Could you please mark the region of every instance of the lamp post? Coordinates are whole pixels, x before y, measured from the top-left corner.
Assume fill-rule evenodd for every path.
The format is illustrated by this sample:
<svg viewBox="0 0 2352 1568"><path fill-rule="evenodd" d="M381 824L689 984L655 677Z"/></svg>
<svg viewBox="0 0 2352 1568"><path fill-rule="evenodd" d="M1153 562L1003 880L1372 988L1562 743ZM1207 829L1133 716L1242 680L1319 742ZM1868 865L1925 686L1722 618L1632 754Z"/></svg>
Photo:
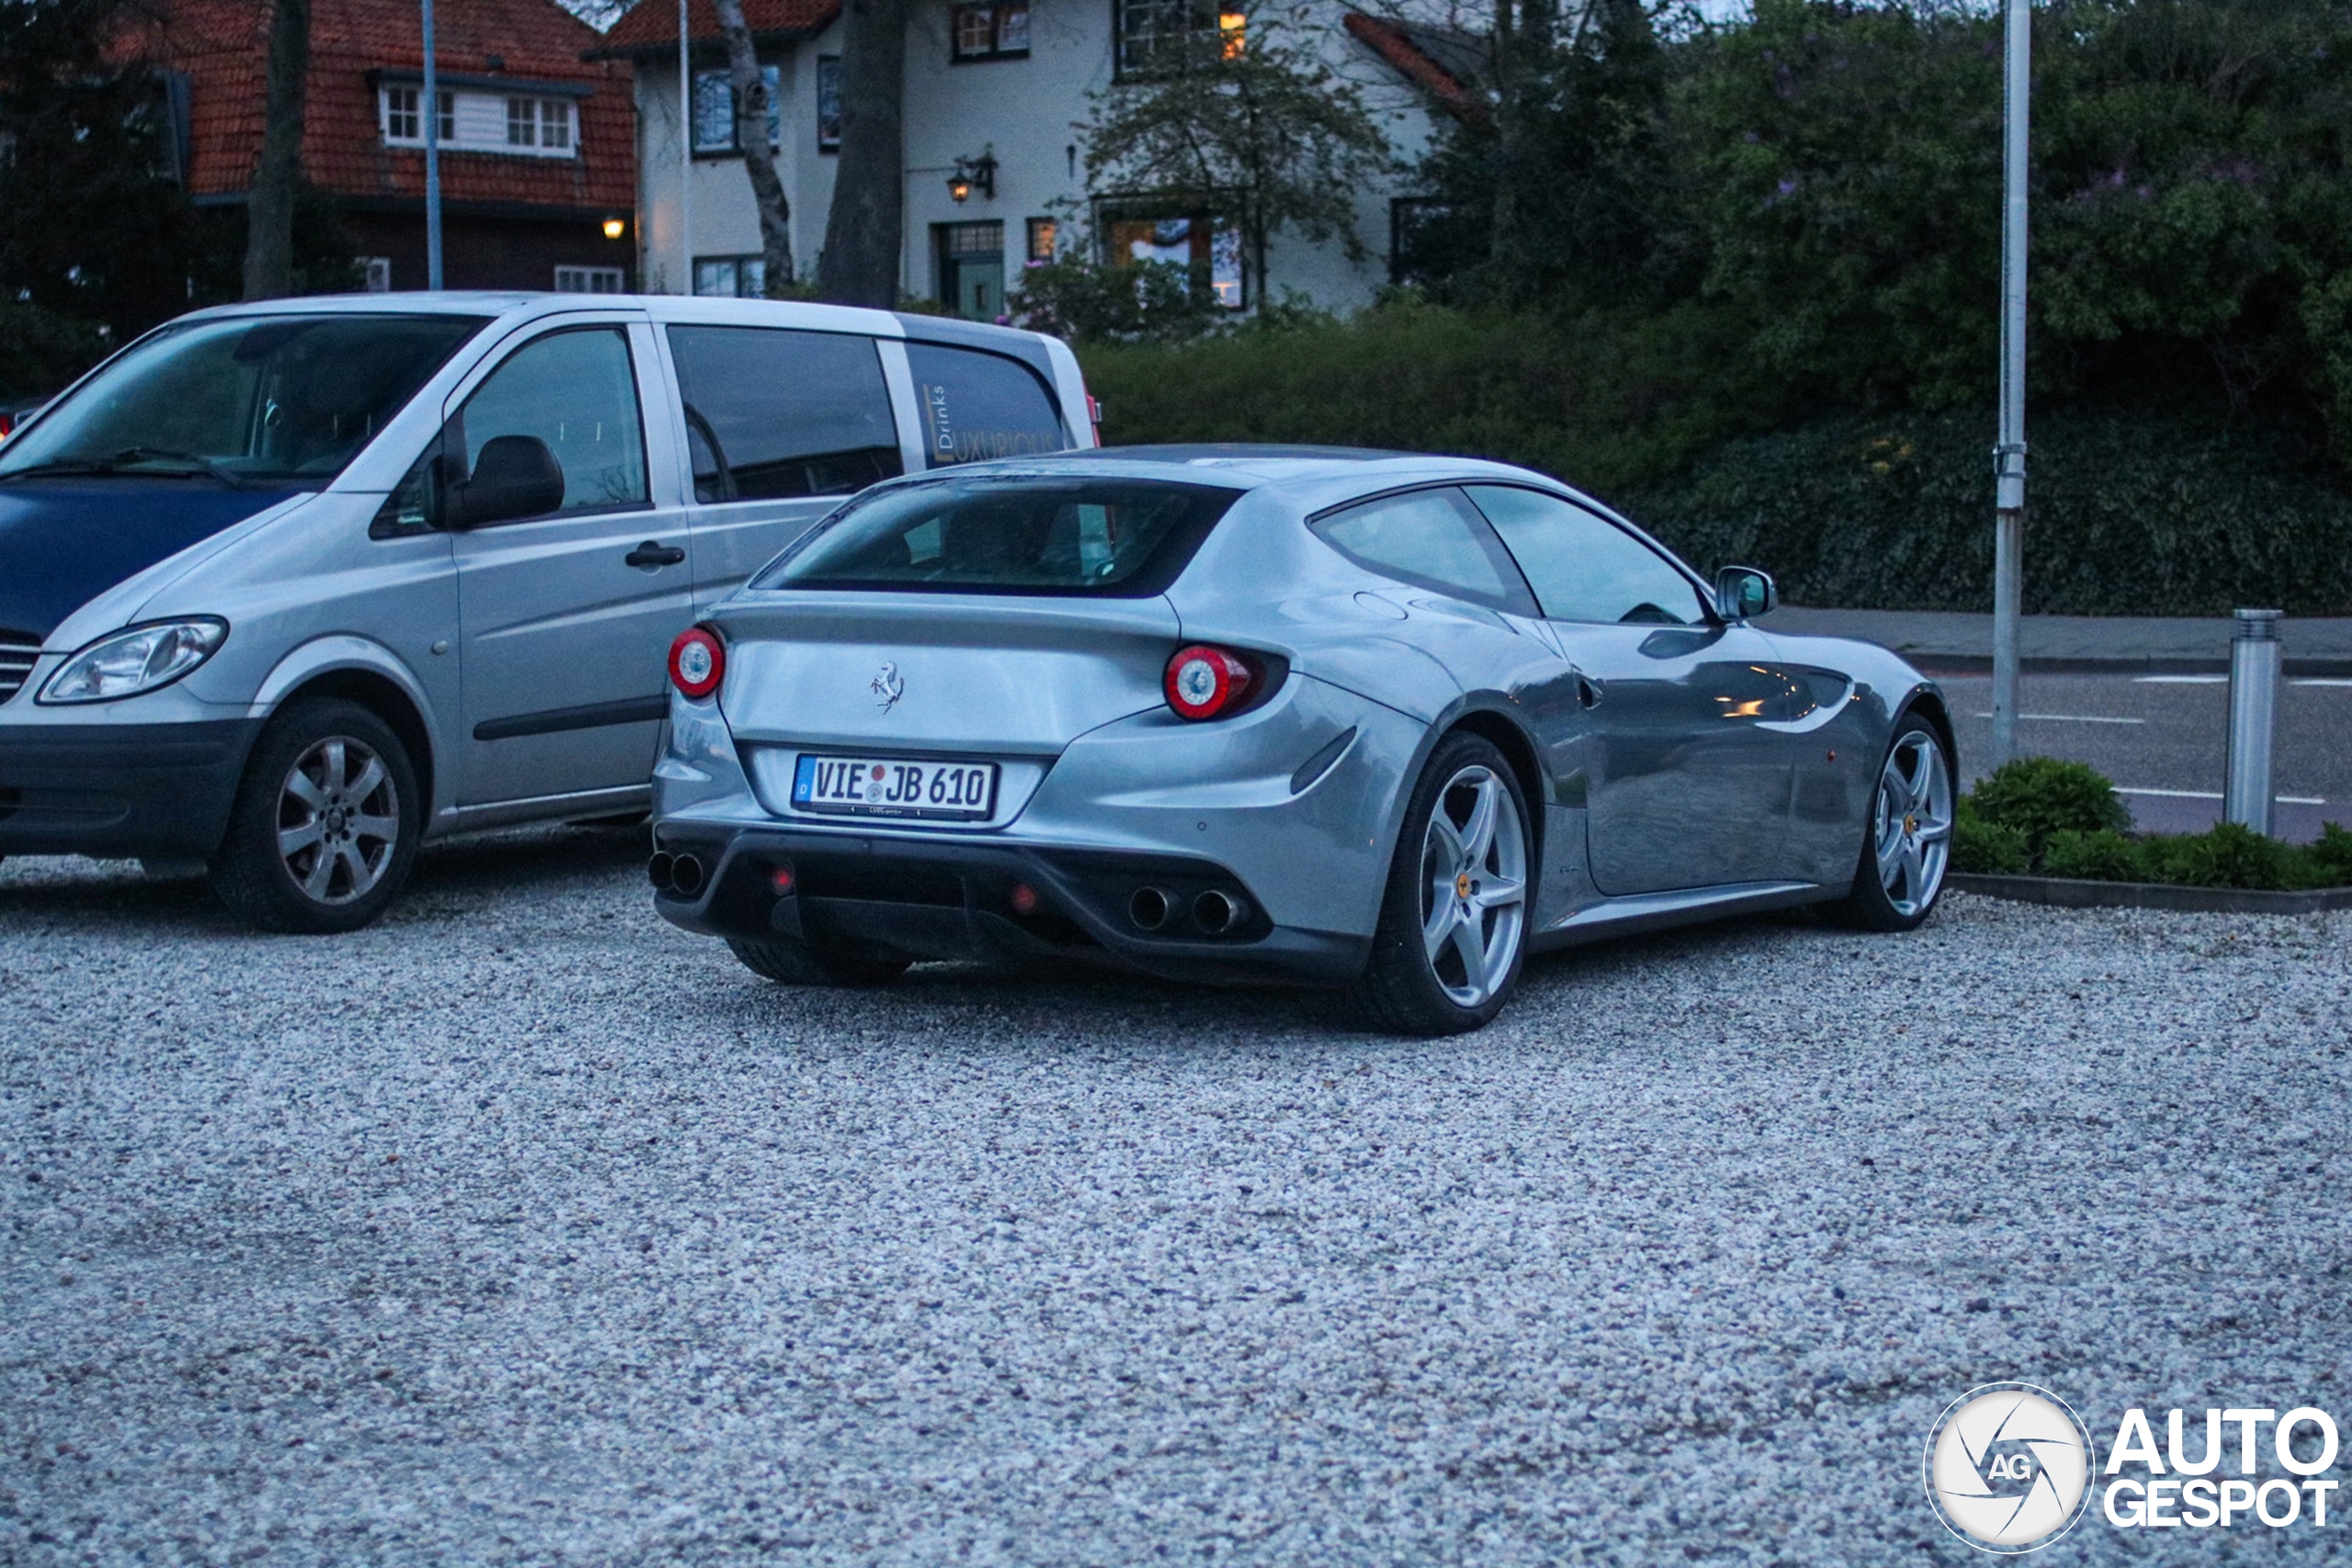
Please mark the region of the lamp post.
<svg viewBox="0 0 2352 1568"><path fill-rule="evenodd" d="M441 199L438 156L438 100L433 0L422 0L423 62L422 106L425 169L425 209L427 289L439 292L444 287Z"/></svg>
<svg viewBox="0 0 2352 1568"><path fill-rule="evenodd" d="M2006 0L2005 131L2001 355L1998 443L1995 450L1996 479L1991 762L1996 767L2016 756L2027 444L2024 426L2030 53L2030 0Z"/></svg>

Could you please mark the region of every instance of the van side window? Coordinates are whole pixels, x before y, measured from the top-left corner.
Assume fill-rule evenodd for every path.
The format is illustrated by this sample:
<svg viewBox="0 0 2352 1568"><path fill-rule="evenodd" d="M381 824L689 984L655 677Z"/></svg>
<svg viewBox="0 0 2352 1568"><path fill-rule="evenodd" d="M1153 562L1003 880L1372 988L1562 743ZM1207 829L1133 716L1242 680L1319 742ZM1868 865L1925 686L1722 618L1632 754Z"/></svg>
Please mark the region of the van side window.
<svg viewBox="0 0 2352 1568"><path fill-rule="evenodd" d="M986 352L909 341L906 346L922 423L926 468L937 468L959 463L1057 451L1069 445L1052 395L1035 373L1013 359Z"/></svg>
<svg viewBox="0 0 2352 1568"><path fill-rule="evenodd" d="M466 475L475 475L485 446L500 437L523 437L543 443L562 473L560 513L648 505L647 466L632 363L624 331L616 326L561 331L528 344L510 356L475 390L459 413L447 451L453 457L462 448Z"/></svg>
<svg viewBox="0 0 2352 1568"><path fill-rule="evenodd" d="M899 439L877 349L871 339L854 335L766 328L673 325L667 329L688 425L696 500L702 502L846 494L902 471Z"/></svg>

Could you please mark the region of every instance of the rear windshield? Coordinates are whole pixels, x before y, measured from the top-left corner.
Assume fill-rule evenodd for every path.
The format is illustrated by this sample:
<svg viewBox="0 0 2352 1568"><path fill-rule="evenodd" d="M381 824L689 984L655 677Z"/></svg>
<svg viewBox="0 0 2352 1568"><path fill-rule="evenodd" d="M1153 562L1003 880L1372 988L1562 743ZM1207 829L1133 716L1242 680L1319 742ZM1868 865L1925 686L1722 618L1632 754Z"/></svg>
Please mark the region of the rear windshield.
<svg viewBox="0 0 2352 1568"><path fill-rule="evenodd" d="M851 503L760 574L753 587L1142 597L1163 592L1183 570L1211 528L1242 492L1231 488L1139 479L971 477L887 491Z"/></svg>
<svg viewBox="0 0 2352 1568"><path fill-rule="evenodd" d="M0 476L148 475L206 473L224 481L324 481L339 472L486 319L445 314L335 314L217 318L166 327L126 350L9 444L0 460Z"/></svg>

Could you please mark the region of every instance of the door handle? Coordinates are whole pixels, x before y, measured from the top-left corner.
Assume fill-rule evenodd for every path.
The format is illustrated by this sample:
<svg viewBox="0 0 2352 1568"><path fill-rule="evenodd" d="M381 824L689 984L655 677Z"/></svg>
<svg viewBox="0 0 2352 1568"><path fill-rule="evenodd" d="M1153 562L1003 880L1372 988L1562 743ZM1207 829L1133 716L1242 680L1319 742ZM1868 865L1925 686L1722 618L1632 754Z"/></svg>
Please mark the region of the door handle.
<svg viewBox="0 0 2352 1568"><path fill-rule="evenodd" d="M625 557L625 564L634 568L654 569L683 563L686 558L686 552L683 547L665 547L653 539L642 542Z"/></svg>

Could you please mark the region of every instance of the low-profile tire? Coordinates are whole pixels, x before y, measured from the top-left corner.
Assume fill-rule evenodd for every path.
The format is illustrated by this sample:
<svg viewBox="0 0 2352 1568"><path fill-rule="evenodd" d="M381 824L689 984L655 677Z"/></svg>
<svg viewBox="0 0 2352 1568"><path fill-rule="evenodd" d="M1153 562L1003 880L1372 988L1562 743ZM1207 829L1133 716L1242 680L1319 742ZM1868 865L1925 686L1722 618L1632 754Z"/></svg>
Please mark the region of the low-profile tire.
<svg viewBox="0 0 2352 1568"><path fill-rule="evenodd" d="M865 987L884 985L899 977L910 964L908 960L886 958L789 942L754 942L729 939L728 947L746 967L764 978L782 984L801 986Z"/></svg>
<svg viewBox="0 0 2352 1568"><path fill-rule="evenodd" d="M1940 897L1950 861L1956 787L1952 763L1940 737L1925 719L1908 715L1898 722L1883 759L1865 823L1854 883L1848 897L1829 908L1834 919L1855 929L1884 932L1907 931L1924 923Z"/></svg>
<svg viewBox="0 0 2352 1568"><path fill-rule="evenodd" d="M1473 1032L1492 1021L1507 1002L1521 969L1532 890L1533 839L1520 783L1500 750L1481 736L1458 732L1440 742L1413 789L1389 873L1368 967L1351 993L1354 1009L1365 1022L1386 1031L1421 1037Z"/></svg>
<svg viewBox="0 0 2352 1568"><path fill-rule="evenodd" d="M234 914L263 929L304 935L345 932L366 926L380 915L407 878L421 832L424 807L412 761L399 735L369 708L340 698L305 698L289 705L272 719L256 740L233 804L224 840L209 863L210 886Z"/></svg>

